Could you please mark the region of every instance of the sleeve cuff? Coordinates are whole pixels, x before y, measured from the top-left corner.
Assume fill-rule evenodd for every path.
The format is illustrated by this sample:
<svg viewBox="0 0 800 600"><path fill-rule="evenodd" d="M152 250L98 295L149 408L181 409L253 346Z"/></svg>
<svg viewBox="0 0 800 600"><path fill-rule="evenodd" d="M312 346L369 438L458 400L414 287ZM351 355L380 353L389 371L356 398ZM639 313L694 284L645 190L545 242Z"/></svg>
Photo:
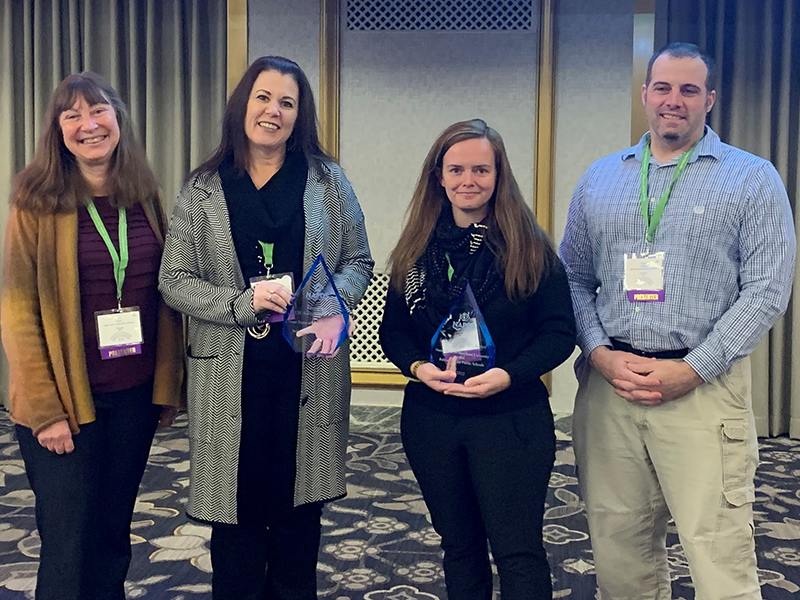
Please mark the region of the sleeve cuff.
<svg viewBox="0 0 800 600"><path fill-rule="evenodd" d="M713 356L702 344L689 352L683 361L690 365L705 382L709 382L713 380L728 369L731 366L714 354Z"/></svg>
<svg viewBox="0 0 800 600"><path fill-rule="evenodd" d="M63 421L68 421L68 416L64 414L47 419L37 424L30 427L32 434L36 436L45 429L56 423Z"/></svg>
<svg viewBox="0 0 800 600"><path fill-rule="evenodd" d="M250 287L243 291L231 301L231 308L234 320L239 327L250 327L260 324L262 321L254 312L252 307L253 291Z"/></svg>
<svg viewBox="0 0 800 600"><path fill-rule="evenodd" d="M398 367L404 376L410 379L414 379L414 377L411 373L411 366L415 363L419 361L430 362L430 356L417 356L409 358L403 361L403 367Z"/></svg>
<svg viewBox="0 0 800 600"><path fill-rule="evenodd" d="M602 329L586 331L579 335L578 340L578 344L582 352L588 357L591 352L596 348L600 346L612 346L610 339Z"/></svg>

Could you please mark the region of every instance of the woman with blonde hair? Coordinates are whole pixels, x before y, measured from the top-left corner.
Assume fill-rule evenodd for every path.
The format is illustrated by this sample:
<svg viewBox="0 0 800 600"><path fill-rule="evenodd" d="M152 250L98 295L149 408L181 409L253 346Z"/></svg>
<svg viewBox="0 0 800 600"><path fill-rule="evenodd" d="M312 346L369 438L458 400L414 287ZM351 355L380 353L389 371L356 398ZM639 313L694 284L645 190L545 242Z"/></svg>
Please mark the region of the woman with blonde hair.
<svg viewBox="0 0 800 600"><path fill-rule="evenodd" d="M567 359L575 345L575 325L566 277L550 241L535 219L516 184L501 136L480 119L455 123L441 133L426 157L399 242L390 255L391 277L379 339L386 355L411 381L406 385L401 424L402 442L442 542L448 600L491 600L493 583L487 546L488 539L498 571L503 600L524 600L552 598L550 572L542 540L544 502L555 452L554 426L546 389L540 377ZM431 363L431 346L441 324L469 283L496 350L494 365L458 384L453 366Z"/></svg>
<svg viewBox="0 0 800 600"><path fill-rule="evenodd" d="M171 423L180 399L183 372L181 318L159 298L157 277L165 230L158 186L133 131L128 111L115 90L97 74L86 72L69 76L55 89L47 110L42 135L33 159L15 178L6 235L0 315L2 338L10 369L10 408L27 474L36 499L36 519L42 546L35 598L39 600L124 600L124 580L131 560L130 527L136 496L157 425Z"/></svg>

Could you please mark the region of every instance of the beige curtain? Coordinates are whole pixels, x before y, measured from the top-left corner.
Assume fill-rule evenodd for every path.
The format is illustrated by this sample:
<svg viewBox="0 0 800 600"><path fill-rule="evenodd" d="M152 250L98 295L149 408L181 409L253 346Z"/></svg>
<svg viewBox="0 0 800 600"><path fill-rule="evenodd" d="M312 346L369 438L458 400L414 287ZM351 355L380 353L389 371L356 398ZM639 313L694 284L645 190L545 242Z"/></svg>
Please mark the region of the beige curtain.
<svg viewBox="0 0 800 600"><path fill-rule="evenodd" d="M775 165L785 182L797 225L797 203L800 197L800 4L797 0L669 0L667 41L686 41L696 43L714 57L718 67L717 102L711 114L711 125L726 142L768 159ZM759 436L788 434L800 439L800 340L797 356L793 356L793 334L800 331L800 294L794 294L786 314L775 326L753 355L753 398Z"/></svg>
<svg viewBox="0 0 800 600"><path fill-rule="evenodd" d="M31 158L37 142L46 105L55 86L68 74L90 69L104 76L119 92L129 108L139 136L162 187L165 206L170 211L183 177L209 154L217 144L226 97L226 0L0 0L0 243L4 235L8 213L8 199L13 175ZM4 357L0 357L0 397L7 398L7 368Z"/></svg>

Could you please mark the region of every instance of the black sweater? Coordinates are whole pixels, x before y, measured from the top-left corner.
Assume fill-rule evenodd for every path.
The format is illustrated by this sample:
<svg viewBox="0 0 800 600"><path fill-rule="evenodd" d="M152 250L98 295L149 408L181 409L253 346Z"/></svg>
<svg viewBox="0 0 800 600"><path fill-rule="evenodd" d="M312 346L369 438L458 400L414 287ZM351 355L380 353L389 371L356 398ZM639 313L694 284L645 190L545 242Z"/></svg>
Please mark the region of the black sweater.
<svg viewBox="0 0 800 600"><path fill-rule="evenodd" d="M424 402L434 409L451 414L494 414L548 401L548 393L540 377L562 363L572 354L576 341L575 322L567 279L562 266L559 262L548 276L542 279L536 293L525 301L511 301L500 287L492 299L478 303L496 347L495 366L503 369L510 375L511 383L509 388L493 396L478 399L448 396L433 390L423 383L413 380L408 383L405 395L406 401ZM387 297L380 332L380 340L384 353L407 377L411 377L410 367L416 360L428 361L430 357L430 343L438 325L427 323L421 319L412 319L404 296L390 287Z"/></svg>

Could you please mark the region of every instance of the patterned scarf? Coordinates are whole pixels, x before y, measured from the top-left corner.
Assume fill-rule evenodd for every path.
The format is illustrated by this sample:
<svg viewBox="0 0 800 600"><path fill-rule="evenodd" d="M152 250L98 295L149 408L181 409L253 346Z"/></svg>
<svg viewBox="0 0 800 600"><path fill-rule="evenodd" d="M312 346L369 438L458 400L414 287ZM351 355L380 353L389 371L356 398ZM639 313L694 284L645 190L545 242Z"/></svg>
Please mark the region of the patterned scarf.
<svg viewBox="0 0 800 600"><path fill-rule="evenodd" d="M487 220L462 228L455 225L451 210L443 210L435 229L431 240L423 255L412 268L406 278L405 297L412 317L424 318L431 324L438 326L448 313L468 281L479 304L490 297L503 285L503 277L497 266L497 261L486 240L488 229ZM448 277L448 270L451 264L454 270L452 281Z"/></svg>

